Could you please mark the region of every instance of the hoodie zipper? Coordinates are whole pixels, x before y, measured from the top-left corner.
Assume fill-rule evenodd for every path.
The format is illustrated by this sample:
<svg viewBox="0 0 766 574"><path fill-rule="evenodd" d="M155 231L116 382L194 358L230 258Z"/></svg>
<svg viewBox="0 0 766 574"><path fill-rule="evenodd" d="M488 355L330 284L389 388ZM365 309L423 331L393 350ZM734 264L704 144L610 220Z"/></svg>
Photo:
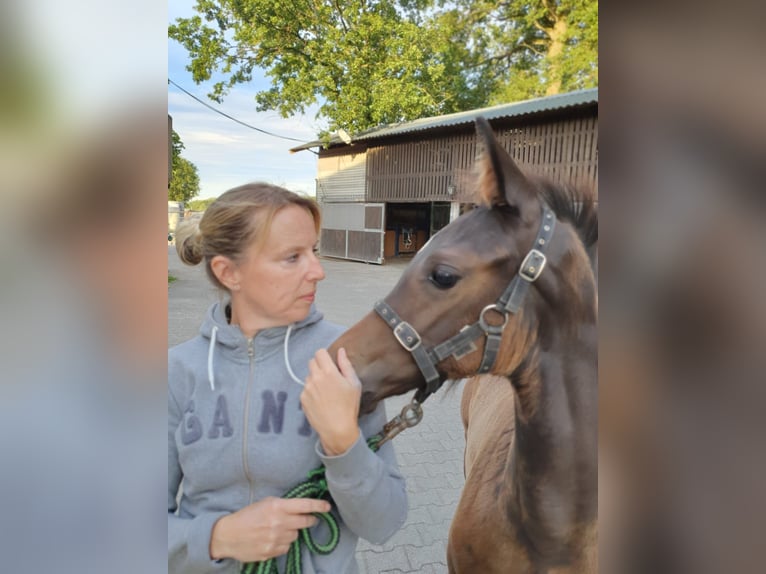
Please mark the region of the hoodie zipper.
<svg viewBox="0 0 766 574"><path fill-rule="evenodd" d="M254 366L254 338L249 338L248 343L249 373L247 383L244 410L244 421L242 451L242 458L244 473L249 485L249 504L253 503L253 487L252 478L249 469L247 451L247 445L250 407L249 408L251 388L253 378Z"/></svg>

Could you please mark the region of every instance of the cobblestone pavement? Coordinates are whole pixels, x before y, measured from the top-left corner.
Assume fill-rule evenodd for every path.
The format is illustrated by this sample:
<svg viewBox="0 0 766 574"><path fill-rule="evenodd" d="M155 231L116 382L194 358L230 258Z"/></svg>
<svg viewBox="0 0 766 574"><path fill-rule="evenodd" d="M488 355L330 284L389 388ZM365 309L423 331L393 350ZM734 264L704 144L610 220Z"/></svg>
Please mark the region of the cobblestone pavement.
<svg viewBox="0 0 766 574"><path fill-rule="evenodd" d="M379 546L360 541L357 557L361 574L400 574L411 573L442 574L447 572L446 549L449 528L463 484L463 452L465 444L459 409L462 386L442 390L424 404L424 419L419 425L400 434L394 441L398 461L407 483L409 510L407 522L386 544ZM327 276L318 286L317 304L328 319L349 327L370 311L374 302L388 293L396 283L407 262L396 262L381 266L329 259L322 259ZM179 262L174 247L168 247L168 273L178 279L168 286L169 345L173 345L195 336L205 311L218 295L210 285L201 266L188 267ZM410 400L408 396L388 398L385 405L390 419Z"/></svg>
<svg viewBox="0 0 766 574"><path fill-rule="evenodd" d="M459 412L461 388L441 391L424 403L424 418L419 425L405 431L394 440L398 462L407 482L409 509L407 523L385 544L378 547L361 540L357 555L361 574L446 573L446 546L451 521L464 483L463 470L463 452L465 443ZM409 400L407 396L387 399L386 406L389 417L398 412Z"/></svg>

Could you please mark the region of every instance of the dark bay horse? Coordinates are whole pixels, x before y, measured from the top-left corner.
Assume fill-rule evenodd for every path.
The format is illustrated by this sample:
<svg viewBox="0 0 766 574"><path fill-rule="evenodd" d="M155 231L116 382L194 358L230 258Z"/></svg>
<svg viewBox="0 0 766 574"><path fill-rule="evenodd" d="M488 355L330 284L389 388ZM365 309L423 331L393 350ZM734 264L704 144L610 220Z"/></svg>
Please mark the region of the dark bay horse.
<svg viewBox="0 0 766 574"><path fill-rule="evenodd" d="M467 480L451 527L448 551L449 571L454 574L495 573L589 573L597 571L597 290L590 253L597 243L597 216L593 195L525 177L496 139L489 124L480 117L476 129L484 150L477 163L479 206L439 231L411 262L390 295L332 345L331 353L344 346L363 383L362 412L370 412L381 399L416 389L416 399L422 401L445 381L472 377L464 389L461 408L466 434L465 471Z"/></svg>

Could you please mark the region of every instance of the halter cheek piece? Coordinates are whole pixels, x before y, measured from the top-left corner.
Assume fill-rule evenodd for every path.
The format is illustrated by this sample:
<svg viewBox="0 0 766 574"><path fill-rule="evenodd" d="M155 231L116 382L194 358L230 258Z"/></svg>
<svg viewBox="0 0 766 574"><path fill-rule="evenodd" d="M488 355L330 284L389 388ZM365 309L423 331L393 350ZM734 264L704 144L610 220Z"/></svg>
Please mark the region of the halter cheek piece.
<svg viewBox="0 0 766 574"><path fill-rule="evenodd" d="M443 381L435 365L452 355L457 360L476 350L475 340L483 335L486 339L484 352L478 373L488 373L493 366L498 353L503 332L508 322L509 314L517 313L531 284L537 280L545 267L547 261L544 252L550 241L555 229L556 218L551 209L543 203L542 221L533 245L521 264L519 270L497 301L483 308L477 322L463 327L458 334L430 349L424 347L421 337L415 328L403 319L383 300L375 302L374 309L392 330L395 337L405 350L411 353L426 382L426 389L418 389L414 399L421 404L430 394L438 390ZM487 315L490 311L502 316L502 323L494 325L487 321Z"/></svg>

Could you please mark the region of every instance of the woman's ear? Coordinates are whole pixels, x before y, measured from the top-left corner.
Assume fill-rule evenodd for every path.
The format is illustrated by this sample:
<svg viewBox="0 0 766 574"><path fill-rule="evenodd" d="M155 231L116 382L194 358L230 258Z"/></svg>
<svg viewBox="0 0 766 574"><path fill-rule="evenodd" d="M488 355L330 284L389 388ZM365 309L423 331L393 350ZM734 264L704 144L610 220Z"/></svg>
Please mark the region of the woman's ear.
<svg viewBox="0 0 766 574"><path fill-rule="evenodd" d="M232 260L225 256L221 255L216 255L211 260L211 268L213 273L220 283L230 291L237 291L240 287L240 276L238 267Z"/></svg>

